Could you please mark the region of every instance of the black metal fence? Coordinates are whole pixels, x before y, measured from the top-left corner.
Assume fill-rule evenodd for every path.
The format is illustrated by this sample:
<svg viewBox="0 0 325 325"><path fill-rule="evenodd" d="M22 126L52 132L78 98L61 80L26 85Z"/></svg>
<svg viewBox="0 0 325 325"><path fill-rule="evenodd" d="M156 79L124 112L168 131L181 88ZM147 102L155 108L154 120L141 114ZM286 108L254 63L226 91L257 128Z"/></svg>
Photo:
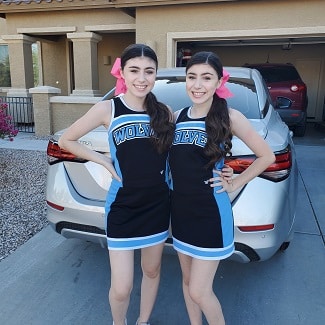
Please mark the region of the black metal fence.
<svg viewBox="0 0 325 325"><path fill-rule="evenodd" d="M34 123L33 102L31 97L12 97L0 96L0 102L8 104L7 105L6 113L11 116L14 125L16 129L20 131L30 133L34 133L35 129Z"/></svg>

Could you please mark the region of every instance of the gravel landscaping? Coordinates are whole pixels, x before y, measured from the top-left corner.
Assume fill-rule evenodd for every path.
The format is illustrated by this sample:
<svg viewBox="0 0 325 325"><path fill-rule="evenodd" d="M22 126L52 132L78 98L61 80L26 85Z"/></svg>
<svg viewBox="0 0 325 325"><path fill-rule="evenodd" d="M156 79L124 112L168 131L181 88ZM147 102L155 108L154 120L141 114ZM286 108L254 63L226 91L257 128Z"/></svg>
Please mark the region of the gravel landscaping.
<svg viewBox="0 0 325 325"><path fill-rule="evenodd" d="M18 150L0 148L0 236L1 240L0 245L0 261L5 258L47 225L45 196L46 188L47 160L46 153L42 151Z"/></svg>

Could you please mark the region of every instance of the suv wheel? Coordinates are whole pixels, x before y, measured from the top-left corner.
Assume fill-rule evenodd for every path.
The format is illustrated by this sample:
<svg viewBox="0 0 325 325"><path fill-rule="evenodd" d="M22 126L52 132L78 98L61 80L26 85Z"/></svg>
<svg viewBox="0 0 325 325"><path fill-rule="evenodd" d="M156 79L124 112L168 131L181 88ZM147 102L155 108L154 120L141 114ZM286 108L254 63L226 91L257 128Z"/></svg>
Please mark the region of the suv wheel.
<svg viewBox="0 0 325 325"><path fill-rule="evenodd" d="M297 124L294 129L294 135L298 137L303 137L305 135L307 122L306 114L302 121Z"/></svg>

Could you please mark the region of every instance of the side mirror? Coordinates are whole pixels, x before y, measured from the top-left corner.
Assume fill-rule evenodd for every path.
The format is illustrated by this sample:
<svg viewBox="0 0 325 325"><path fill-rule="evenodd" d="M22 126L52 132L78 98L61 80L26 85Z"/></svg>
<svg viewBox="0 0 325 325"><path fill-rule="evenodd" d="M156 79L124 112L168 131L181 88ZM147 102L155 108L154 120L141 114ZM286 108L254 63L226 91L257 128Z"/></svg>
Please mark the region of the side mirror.
<svg viewBox="0 0 325 325"><path fill-rule="evenodd" d="M278 109L287 109L291 107L292 103L292 102L289 98L283 97L277 97L275 103L275 108Z"/></svg>

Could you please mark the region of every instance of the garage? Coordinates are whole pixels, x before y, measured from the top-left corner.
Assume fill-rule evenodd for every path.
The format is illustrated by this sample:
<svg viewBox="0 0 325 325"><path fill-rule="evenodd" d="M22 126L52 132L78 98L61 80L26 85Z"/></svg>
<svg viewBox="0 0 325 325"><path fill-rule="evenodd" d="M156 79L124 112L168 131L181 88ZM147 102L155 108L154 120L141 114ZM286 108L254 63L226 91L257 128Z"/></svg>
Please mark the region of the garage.
<svg viewBox="0 0 325 325"><path fill-rule="evenodd" d="M185 64L187 59L194 53L202 50L216 52L222 60L225 66L241 66L245 64L260 63L291 63L295 66L304 82L307 86L308 101L307 112L307 122L319 122L324 121L324 113L325 93L324 89L325 73L324 65L325 49L325 35L300 37L292 35L287 37L267 38L260 37L256 38L241 37L228 39L203 39L182 40L180 39L176 41L176 60L174 64L180 66Z"/></svg>

